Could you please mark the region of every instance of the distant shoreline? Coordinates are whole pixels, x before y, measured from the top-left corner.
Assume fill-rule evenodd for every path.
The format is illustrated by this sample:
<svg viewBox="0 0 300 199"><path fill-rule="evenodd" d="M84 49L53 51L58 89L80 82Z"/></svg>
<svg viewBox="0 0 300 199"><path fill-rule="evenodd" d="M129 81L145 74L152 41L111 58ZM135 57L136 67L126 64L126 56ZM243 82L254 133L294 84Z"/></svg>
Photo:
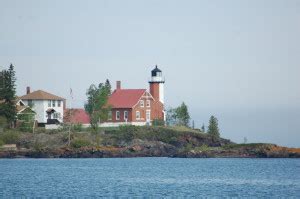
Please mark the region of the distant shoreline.
<svg viewBox="0 0 300 199"><path fill-rule="evenodd" d="M215 138L208 134L194 129L179 127L147 127L125 126L119 128L101 129L96 133L86 131L84 132L73 132L71 135L71 142L68 147L68 132L64 131L47 131L43 130L34 134L15 131L9 131L1 134L1 139L6 141L5 146L0 147L0 158L124 158L147 157L189 158L300 158L300 148L291 148L278 146L274 144L257 143L249 144L237 144L222 138Z"/></svg>

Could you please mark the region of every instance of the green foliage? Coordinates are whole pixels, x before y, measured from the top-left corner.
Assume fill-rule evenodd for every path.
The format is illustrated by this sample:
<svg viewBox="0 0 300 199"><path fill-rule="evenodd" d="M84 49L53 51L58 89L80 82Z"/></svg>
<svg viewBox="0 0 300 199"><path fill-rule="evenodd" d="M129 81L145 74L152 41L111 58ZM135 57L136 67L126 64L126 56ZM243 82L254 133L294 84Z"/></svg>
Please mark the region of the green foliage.
<svg viewBox="0 0 300 199"><path fill-rule="evenodd" d="M230 149L237 149L245 147L253 148L257 148L269 145L271 144L261 143L250 143L248 144L229 144L222 146L222 148L227 150Z"/></svg>
<svg viewBox="0 0 300 199"><path fill-rule="evenodd" d="M0 116L5 117L10 125L15 121L17 113L16 112L15 100L16 96L16 79L15 75L14 66L11 64L8 70L5 70L1 71L0 76L0 102L1 100L0 107Z"/></svg>
<svg viewBox="0 0 300 199"><path fill-rule="evenodd" d="M39 127L35 128L35 133L39 134L40 133L45 133L48 131L43 127Z"/></svg>
<svg viewBox="0 0 300 199"><path fill-rule="evenodd" d="M85 139L81 139L77 138L77 139L72 140L71 145L73 148L79 148L87 146L90 146L91 145L90 141L89 141Z"/></svg>
<svg viewBox="0 0 300 199"><path fill-rule="evenodd" d="M201 152L205 151L208 151L212 148L205 144L203 145L202 145L199 147L195 147L195 149L193 150L198 151L203 151Z"/></svg>
<svg viewBox="0 0 300 199"><path fill-rule="evenodd" d="M4 145L5 144L4 141L0 140L0 147Z"/></svg>
<svg viewBox="0 0 300 199"><path fill-rule="evenodd" d="M205 125L203 124L201 128L201 131L204 132L205 132Z"/></svg>
<svg viewBox="0 0 300 199"><path fill-rule="evenodd" d="M6 126L7 128L7 121L6 117L2 116L0 116L0 130L1 128L0 133Z"/></svg>
<svg viewBox="0 0 300 199"><path fill-rule="evenodd" d="M90 121L92 129L96 130L97 132L98 126L98 122L101 121L106 121L108 118L108 114L111 108L107 105L108 98L111 92L111 87L108 79L105 84L101 83L100 83L97 88L93 83L88 89L86 94L88 98L87 102L85 105L85 109L90 116Z"/></svg>
<svg viewBox="0 0 300 199"><path fill-rule="evenodd" d="M184 126L189 127L190 123L190 116L189 114L187 105L183 102L179 107L175 108L176 109L171 108L167 110L167 125L171 126L174 125Z"/></svg>
<svg viewBox="0 0 300 199"><path fill-rule="evenodd" d="M21 131L26 132L32 132L33 130L34 122L35 118L35 114L33 113L23 113L18 115L18 119L21 123L20 127L19 127Z"/></svg>
<svg viewBox="0 0 300 199"><path fill-rule="evenodd" d="M218 139L220 136L218 125L218 121L216 117L212 116L211 115L209 122L208 131L206 132L214 138L214 139Z"/></svg>
<svg viewBox="0 0 300 199"><path fill-rule="evenodd" d="M81 132L83 129L83 125L80 123L76 124L74 124L73 127L74 131L79 132Z"/></svg>
<svg viewBox="0 0 300 199"><path fill-rule="evenodd" d="M8 131L6 132L4 132L0 134L0 140L1 140L6 144L15 144L19 141L20 137L20 134L18 132Z"/></svg>
<svg viewBox="0 0 300 199"><path fill-rule="evenodd" d="M150 141L159 141L171 144L172 143L178 139L180 135L184 134L184 132L178 131L170 128L162 127L154 127L142 126L140 127L127 125L129 126L122 126L117 130L115 130L105 131L105 135L103 141L103 143L108 145L110 144L115 145L127 143L131 142L134 139L138 139Z"/></svg>
<svg viewBox="0 0 300 199"><path fill-rule="evenodd" d="M44 145L43 144L36 141L35 143L34 141L33 148L35 151L41 151L44 147Z"/></svg>
<svg viewBox="0 0 300 199"><path fill-rule="evenodd" d="M171 108L168 108L168 109L166 113L166 122L167 126L171 126L176 125L176 116L175 109Z"/></svg>
<svg viewBox="0 0 300 199"><path fill-rule="evenodd" d="M155 126L165 126L165 121L161 119L155 119L152 121L152 125Z"/></svg>
<svg viewBox="0 0 300 199"><path fill-rule="evenodd" d="M193 145L189 143L190 144L188 144L183 148L179 151L181 152L189 152L193 149Z"/></svg>

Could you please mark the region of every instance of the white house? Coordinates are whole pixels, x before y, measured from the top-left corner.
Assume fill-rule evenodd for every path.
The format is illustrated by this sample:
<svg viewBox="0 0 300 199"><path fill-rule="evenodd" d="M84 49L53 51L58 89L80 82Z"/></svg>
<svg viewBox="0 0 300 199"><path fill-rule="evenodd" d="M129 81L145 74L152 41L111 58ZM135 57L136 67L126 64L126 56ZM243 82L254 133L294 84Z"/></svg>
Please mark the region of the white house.
<svg viewBox="0 0 300 199"><path fill-rule="evenodd" d="M36 113L36 120L37 120L39 124L49 124L62 123L63 121L63 117L65 105L65 99L61 97L57 96L41 90L33 91L35 92L30 92L30 87L27 87L27 94L23 96L19 97L24 103L32 108Z"/></svg>

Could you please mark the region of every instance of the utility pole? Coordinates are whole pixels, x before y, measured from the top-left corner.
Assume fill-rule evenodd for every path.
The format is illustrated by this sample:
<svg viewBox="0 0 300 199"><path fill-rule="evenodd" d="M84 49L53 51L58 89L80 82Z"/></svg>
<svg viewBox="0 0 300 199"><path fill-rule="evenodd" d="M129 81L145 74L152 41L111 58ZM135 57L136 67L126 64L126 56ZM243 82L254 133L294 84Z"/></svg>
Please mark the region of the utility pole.
<svg viewBox="0 0 300 199"><path fill-rule="evenodd" d="M69 116L70 124L68 134L68 146L70 146L71 140L71 134L72 120L72 107L73 93L72 88L70 88L70 107Z"/></svg>

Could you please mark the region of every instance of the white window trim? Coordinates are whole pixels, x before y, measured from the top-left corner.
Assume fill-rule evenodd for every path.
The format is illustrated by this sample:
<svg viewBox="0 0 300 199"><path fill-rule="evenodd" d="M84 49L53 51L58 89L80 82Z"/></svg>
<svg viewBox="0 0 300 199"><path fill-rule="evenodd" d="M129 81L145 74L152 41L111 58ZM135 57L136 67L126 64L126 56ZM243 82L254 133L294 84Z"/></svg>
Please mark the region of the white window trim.
<svg viewBox="0 0 300 199"><path fill-rule="evenodd" d="M149 121L151 121L151 110L146 110L146 119L148 122L148 118L147 117L149 113Z"/></svg>
<svg viewBox="0 0 300 199"><path fill-rule="evenodd" d="M124 111L124 120L127 121L128 119L128 111ZM125 117L126 115L127 112L127 118Z"/></svg>
<svg viewBox="0 0 300 199"><path fill-rule="evenodd" d="M141 118L140 111L136 111L136 120L141 120ZM139 118L138 116L139 114Z"/></svg>
<svg viewBox="0 0 300 199"><path fill-rule="evenodd" d="M119 122L120 118L120 111L116 111L116 120L118 120Z"/></svg>
<svg viewBox="0 0 300 199"><path fill-rule="evenodd" d="M146 107L151 107L151 101L150 100L146 100Z"/></svg>
<svg viewBox="0 0 300 199"><path fill-rule="evenodd" d="M50 100L48 100L48 107L51 107L52 105L52 101Z"/></svg>
<svg viewBox="0 0 300 199"><path fill-rule="evenodd" d="M145 107L144 100L140 100L140 107Z"/></svg>
<svg viewBox="0 0 300 199"><path fill-rule="evenodd" d="M113 111L109 111L108 116L108 120L110 120L111 121L113 117L112 112Z"/></svg>

